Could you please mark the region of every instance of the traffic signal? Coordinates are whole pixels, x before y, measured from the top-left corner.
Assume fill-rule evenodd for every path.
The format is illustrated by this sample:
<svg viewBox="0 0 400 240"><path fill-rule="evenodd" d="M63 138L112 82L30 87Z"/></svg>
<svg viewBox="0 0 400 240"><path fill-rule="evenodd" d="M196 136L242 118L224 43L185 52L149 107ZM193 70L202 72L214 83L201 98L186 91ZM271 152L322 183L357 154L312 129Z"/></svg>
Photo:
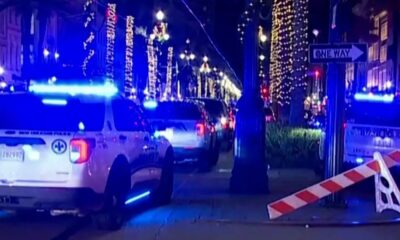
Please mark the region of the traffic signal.
<svg viewBox="0 0 400 240"><path fill-rule="evenodd" d="M269 97L269 87L265 84L264 83L261 87L261 97L265 100L267 100Z"/></svg>

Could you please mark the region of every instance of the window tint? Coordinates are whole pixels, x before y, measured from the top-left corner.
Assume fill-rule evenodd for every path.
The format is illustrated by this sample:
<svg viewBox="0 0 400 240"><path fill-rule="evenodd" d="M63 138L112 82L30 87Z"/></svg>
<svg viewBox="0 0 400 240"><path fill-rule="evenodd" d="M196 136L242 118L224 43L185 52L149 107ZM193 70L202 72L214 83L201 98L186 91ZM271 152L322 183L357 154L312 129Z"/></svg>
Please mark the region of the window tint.
<svg viewBox="0 0 400 240"><path fill-rule="evenodd" d="M226 108L223 102L221 101L216 100L200 99L201 102L203 102L206 110L213 118L216 117L226 116L227 114Z"/></svg>
<svg viewBox="0 0 400 240"><path fill-rule="evenodd" d="M122 99L118 99L113 101L113 114L114 118L115 126L118 131L143 131L144 129L144 125L142 117L139 113L139 112L136 106L131 102L127 100Z"/></svg>
<svg viewBox="0 0 400 240"><path fill-rule="evenodd" d="M62 99L58 98L54 101L65 102L65 104L46 104L42 102L46 100L51 102L55 99L44 99L28 94L15 94L11 95L0 95L0 129L21 130L54 131L77 131L81 130L90 131L101 131L104 125L105 111L105 106L104 102L92 102L84 103L77 99Z"/></svg>
<svg viewBox="0 0 400 240"><path fill-rule="evenodd" d="M161 102L156 109L152 110L145 110L145 114L148 118L153 119L168 119L189 120L195 120L202 119L202 114L199 108L196 104L192 103L182 102Z"/></svg>

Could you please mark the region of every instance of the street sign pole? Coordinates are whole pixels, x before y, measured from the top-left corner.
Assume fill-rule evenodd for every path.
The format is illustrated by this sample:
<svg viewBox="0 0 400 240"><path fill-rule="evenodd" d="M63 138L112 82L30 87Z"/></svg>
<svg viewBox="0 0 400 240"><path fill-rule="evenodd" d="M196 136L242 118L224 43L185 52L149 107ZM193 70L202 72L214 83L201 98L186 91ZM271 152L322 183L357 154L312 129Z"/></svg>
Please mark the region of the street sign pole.
<svg viewBox="0 0 400 240"><path fill-rule="evenodd" d="M327 71L327 90L328 100L327 123L325 142L325 158L325 180L339 174L341 171L343 160L343 149L344 145L343 141L344 137L344 130L343 126L344 120L345 98L344 64L336 63L329 63ZM338 26L336 20L338 19L337 12L340 0L330 0L331 17L331 21L329 37L330 44L334 44L340 42L341 40L340 26ZM325 199L325 206L330 207L338 207L345 206L343 198L341 194L333 194Z"/></svg>

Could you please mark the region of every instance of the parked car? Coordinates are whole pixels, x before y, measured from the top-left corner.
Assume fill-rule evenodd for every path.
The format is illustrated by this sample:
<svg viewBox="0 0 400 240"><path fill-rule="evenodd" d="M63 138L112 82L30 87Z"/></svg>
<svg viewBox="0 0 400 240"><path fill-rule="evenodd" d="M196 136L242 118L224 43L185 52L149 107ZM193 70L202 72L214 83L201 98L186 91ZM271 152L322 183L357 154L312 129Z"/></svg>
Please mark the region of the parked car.
<svg viewBox="0 0 400 240"><path fill-rule="evenodd" d="M231 117L229 114L228 108L224 101L216 99L204 98L198 98L194 100L204 103L204 107L209 114L212 122L215 126L216 131L218 138L218 144L224 147L228 150L232 147L233 143L234 135L233 125L231 123Z"/></svg>
<svg viewBox="0 0 400 240"><path fill-rule="evenodd" d="M115 93L107 87L97 87L59 86L38 85L31 88L32 94L0 94L0 101L0 185L0 209L23 211L27 209L38 210L47 210L54 214L71 214L90 213L97 227L114 231L122 226L124 209L138 200L148 200L158 204L164 204L170 202L173 185L173 150L169 142L164 138L152 138L150 128L139 108L132 102L119 96L98 96L100 92Z"/></svg>
<svg viewBox="0 0 400 240"><path fill-rule="evenodd" d="M151 123L156 129L158 134L167 138L172 144L174 151L175 161L178 163L188 159L194 159L198 161L199 165L202 170L208 170L217 163L219 156L219 151L217 143L217 137L214 126L211 121L207 113L201 105L193 101L167 101L165 102L161 102L152 108L145 108L145 112Z"/></svg>

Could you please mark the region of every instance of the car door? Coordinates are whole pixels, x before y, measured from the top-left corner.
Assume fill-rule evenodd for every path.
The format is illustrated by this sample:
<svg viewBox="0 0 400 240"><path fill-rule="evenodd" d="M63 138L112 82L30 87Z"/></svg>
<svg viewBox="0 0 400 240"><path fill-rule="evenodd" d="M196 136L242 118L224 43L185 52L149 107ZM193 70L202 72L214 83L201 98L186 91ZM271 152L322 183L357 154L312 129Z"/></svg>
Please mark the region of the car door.
<svg viewBox="0 0 400 240"><path fill-rule="evenodd" d="M144 143L143 144L142 153L146 158L146 163L149 164L153 164L157 162L159 154L158 153L158 145L154 137L153 136L153 132L148 122L140 108L133 103L132 102L131 107L134 113L133 113L135 117L135 122L137 122L136 126L138 127L138 131L142 134Z"/></svg>
<svg viewBox="0 0 400 240"><path fill-rule="evenodd" d="M140 125L133 103L131 101L123 99L116 99L113 103L113 115L116 129L118 133L118 145L121 149L123 153L127 156L129 162L132 166L132 169L137 167L138 161L145 161L146 157L143 150L145 148L145 144L147 137L143 131L143 129Z"/></svg>

